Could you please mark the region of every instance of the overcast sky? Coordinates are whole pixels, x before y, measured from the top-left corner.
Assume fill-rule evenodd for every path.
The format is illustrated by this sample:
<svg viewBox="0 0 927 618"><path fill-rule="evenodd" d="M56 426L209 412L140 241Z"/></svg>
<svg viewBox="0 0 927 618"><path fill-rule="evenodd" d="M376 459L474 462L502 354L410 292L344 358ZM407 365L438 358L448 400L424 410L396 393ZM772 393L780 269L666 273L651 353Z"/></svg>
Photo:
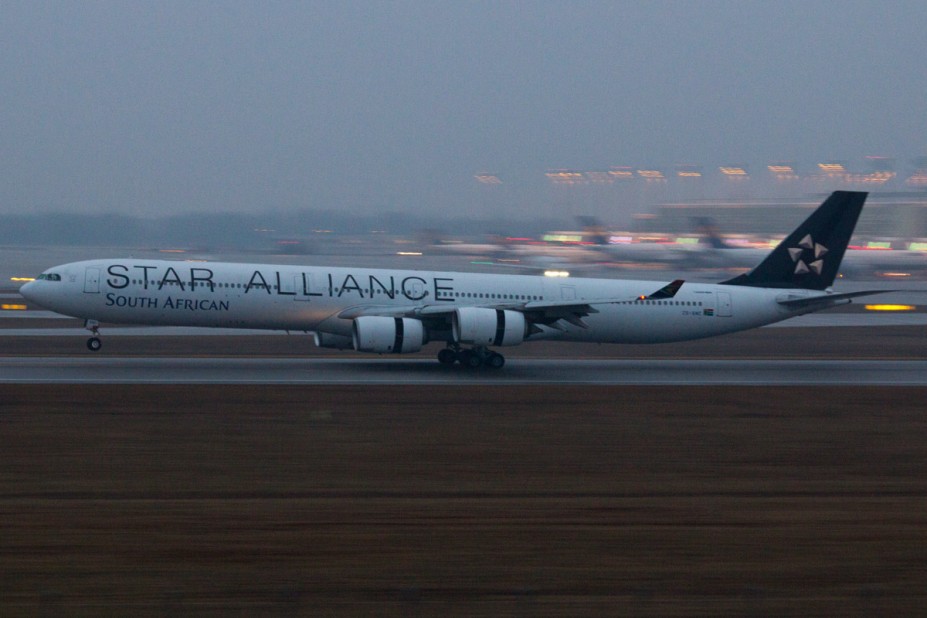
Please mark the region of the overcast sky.
<svg viewBox="0 0 927 618"><path fill-rule="evenodd" d="M223 210L252 211L304 208L459 212L472 206L476 172L496 172L506 181L509 199L519 204L550 168L606 169L612 166L747 163L762 167L769 161L861 160L871 154L894 156L902 167L927 151L927 3L922 0L821 2L355 2L103 2L84 0L77 2L0 2L0 212L54 211L141 214Z"/></svg>

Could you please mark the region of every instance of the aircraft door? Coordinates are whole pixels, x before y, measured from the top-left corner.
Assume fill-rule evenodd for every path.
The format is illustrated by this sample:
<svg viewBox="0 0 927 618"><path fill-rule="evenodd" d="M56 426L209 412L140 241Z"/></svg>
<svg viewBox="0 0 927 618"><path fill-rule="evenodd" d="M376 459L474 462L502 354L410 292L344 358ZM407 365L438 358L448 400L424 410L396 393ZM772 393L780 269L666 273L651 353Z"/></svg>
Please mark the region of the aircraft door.
<svg viewBox="0 0 927 618"><path fill-rule="evenodd" d="M732 317L732 304L731 295L726 292L717 292L717 316L722 317Z"/></svg>
<svg viewBox="0 0 927 618"><path fill-rule="evenodd" d="M301 282L299 274L292 277L285 275L279 277L280 287L279 293L282 295L287 295L294 296L298 294L301 286Z"/></svg>
<svg viewBox="0 0 927 618"><path fill-rule="evenodd" d="M408 281L408 286L404 281L403 286L403 290L406 297L412 300L422 300L426 295L424 284L425 283L415 278Z"/></svg>
<svg viewBox="0 0 927 618"><path fill-rule="evenodd" d="M561 300L576 300L576 291L574 286L561 285Z"/></svg>
<svg viewBox="0 0 927 618"><path fill-rule="evenodd" d="M85 269L84 293L99 293L100 272L100 268L91 268L89 267Z"/></svg>
<svg viewBox="0 0 927 618"><path fill-rule="evenodd" d="M313 278L310 273L299 273L292 276L295 295L293 299L297 301L309 302L313 296L322 296L315 288Z"/></svg>

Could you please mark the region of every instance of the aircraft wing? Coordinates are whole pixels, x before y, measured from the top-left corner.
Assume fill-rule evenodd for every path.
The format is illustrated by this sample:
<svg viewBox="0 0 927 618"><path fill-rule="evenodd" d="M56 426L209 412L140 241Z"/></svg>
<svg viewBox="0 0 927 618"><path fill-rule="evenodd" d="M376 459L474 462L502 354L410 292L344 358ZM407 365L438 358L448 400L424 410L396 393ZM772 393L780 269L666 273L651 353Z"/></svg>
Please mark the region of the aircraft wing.
<svg viewBox="0 0 927 618"><path fill-rule="evenodd" d="M369 305L360 305L346 308L337 314L337 318L348 319L354 319L358 317L365 316L400 317L414 317L424 308L420 306Z"/></svg>
<svg viewBox="0 0 927 618"><path fill-rule="evenodd" d="M778 304L791 308L798 309L812 308L816 310L826 308L833 305L844 304L850 302L852 298L893 292L898 290L867 290L844 293L819 295L804 297L791 297L791 295L777 299Z"/></svg>
<svg viewBox="0 0 927 618"><path fill-rule="evenodd" d="M604 304L622 302L626 302L634 299L625 298L621 299L603 299L592 302L560 301L502 302L475 306L484 308L517 311L527 314L548 315L563 315L571 313L598 313L591 304ZM347 308L339 313L338 317L344 319L352 319L363 316L403 317L422 318L449 316L462 306L455 303L449 303L438 305L394 306L359 306ZM470 307L475 305L464 305Z"/></svg>
<svg viewBox="0 0 927 618"><path fill-rule="evenodd" d="M670 299L674 297L683 284L684 280L675 280L649 295L640 295L633 298L603 299L597 299L592 301L578 302L574 300L556 301L534 301L526 303L522 310L529 322L546 325L556 329L560 328L556 323L561 320L582 328L588 328L582 319L590 314L599 312L593 305L622 303L635 300Z"/></svg>
<svg viewBox="0 0 927 618"><path fill-rule="evenodd" d="M626 302L630 299L598 300L593 303L570 301L555 301L551 302L535 301L524 303L501 303L482 306L487 309L516 311L524 314L529 324L543 324L559 330L555 323L562 320L582 328L588 328L581 318L599 312L591 305ZM456 311L457 306L453 305L435 306L431 305L420 309L408 317L418 317L426 319L430 317L450 319L451 315Z"/></svg>
<svg viewBox="0 0 927 618"><path fill-rule="evenodd" d="M559 330L557 323L561 320L582 328L588 328L581 318L598 312L594 305L622 303L636 300L673 298L683 284L683 280L676 280L648 295L609 299L539 301L517 302L512 301L492 303L476 306L490 309L522 312L529 323L546 325ZM350 307L340 312L337 317L344 319L352 319L363 316L404 317L423 319L450 320L452 315L461 305L454 303L407 306L370 305Z"/></svg>

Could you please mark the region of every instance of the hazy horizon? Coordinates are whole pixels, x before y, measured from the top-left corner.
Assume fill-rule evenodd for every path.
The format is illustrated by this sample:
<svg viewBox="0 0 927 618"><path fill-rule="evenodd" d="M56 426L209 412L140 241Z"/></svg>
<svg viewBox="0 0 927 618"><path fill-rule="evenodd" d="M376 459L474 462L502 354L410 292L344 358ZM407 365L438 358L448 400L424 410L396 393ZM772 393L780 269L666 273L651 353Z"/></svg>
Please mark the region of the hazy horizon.
<svg viewBox="0 0 927 618"><path fill-rule="evenodd" d="M616 221L657 200L742 193L757 196L786 191L763 178L768 162L793 161L806 169L821 161L847 161L850 168L865 170L867 155L891 157L900 173L927 152L927 74L922 65L927 4L913 1L886 3L856 0L845 2L599 2L565 3L338 2L278 3L212 2L6 2L0 32L0 67L5 75L0 213L44 212L121 213L129 216L191 212L282 212L311 209L374 214L384 212L520 217L608 213ZM544 176L549 170L607 170L618 166L672 168L684 163L709 171L731 164L747 166L755 179L733 191L713 180L698 186L588 188L567 195ZM481 172L497 176L501 185L481 185L474 177Z"/></svg>

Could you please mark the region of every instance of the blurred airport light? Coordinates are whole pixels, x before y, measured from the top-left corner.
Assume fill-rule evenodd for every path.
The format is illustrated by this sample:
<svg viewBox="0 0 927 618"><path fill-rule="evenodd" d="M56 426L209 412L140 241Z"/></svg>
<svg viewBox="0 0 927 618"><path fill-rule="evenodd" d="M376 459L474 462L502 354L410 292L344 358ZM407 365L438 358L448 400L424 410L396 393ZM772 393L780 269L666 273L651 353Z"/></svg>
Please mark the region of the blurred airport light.
<svg viewBox="0 0 927 618"><path fill-rule="evenodd" d="M865 158L869 169L868 173L859 175L859 179L853 179L864 184L884 184L895 178L896 174L894 170L895 162L893 158L882 156L866 156Z"/></svg>
<svg viewBox="0 0 927 618"><path fill-rule="evenodd" d="M868 311L889 311L893 312L904 311L914 311L917 307L913 305L897 304L867 304L864 308Z"/></svg>
<svg viewBox="0 0 927 618"><path fill-rule="evenodd" d="M502 181L499 176L495 174L485 173L475 174L475 179L480 183L486 185L501 185Z"/></svg>
<svg viewBox="0 0 927 618"><path fill-rule="evenodd" d="M675 169L677 178L691 179L692 178L702 178L703 176L702 168L694 165L677 165Z"/></svg>
<svg viewBox="0 0 927 618"><path fill-rule="evenodd" d="M788 162L778 162L767 165L767 168L777 182L791 182L799 179L794 163Z"/></svg>
<svg viewBox="0 0 927 618"><path fill-rule="evenodd" d="M584 184L586 180L582 172L564 169L559 169L557 170L550 170L544 174L552 184L560 186L568 186L580 184Z"/></svg>
<svg viewBox="0 0 927 618"><path fill-rule="evenodd" d="M895 173L888 171L878 171L865 174L851 175L850 179L856 182L859 182L865 184L884 184L895 178Z"/></svg>
<svg viewBox="0 0 927 618"><path fill-rule="evenodd" d="M629 167L621 166L619 167L613 167L609 169L608 173L610 177L616 180L634 180L634 173L633 168Z"/></svg>
<svg viewBox="0 0 927 618"><path fill-rule="evenodd" d="M913 173L905 182L906 185L922 188L927 187L927 155L914 160L915 169Z"/></svg>
<svg viewBox="0 0 927 618"><path fill-rule="evenodd" d="M749 177L746 165L728 165L719 167L720 171L724 177L730 180L736 180L736 181L748 179Z"/></svg>
<svg viewBox="0 0 927 618"><path fill-rule="evenodd" d="M659 183L666 182L666 176L661 170L652 168L646 169L638 169L637 173L639 177L644 179L648 183L658 182Z"/></svg>
<svg viewBox="0 0 927 618"><path fill-rule="evenodd" d="M582 234L576 233L554 232L546 233L541 236L541 240L547 243L574 244L580 244L583 240Z"/></svg>
<svg viewBox="0 0 927 618"><path fill-rule="evenodd" d="M843 162L823 162L817 164L817 166L823 176L832 179L841 179L845 178L847 173L846 164Z"/></svg>

